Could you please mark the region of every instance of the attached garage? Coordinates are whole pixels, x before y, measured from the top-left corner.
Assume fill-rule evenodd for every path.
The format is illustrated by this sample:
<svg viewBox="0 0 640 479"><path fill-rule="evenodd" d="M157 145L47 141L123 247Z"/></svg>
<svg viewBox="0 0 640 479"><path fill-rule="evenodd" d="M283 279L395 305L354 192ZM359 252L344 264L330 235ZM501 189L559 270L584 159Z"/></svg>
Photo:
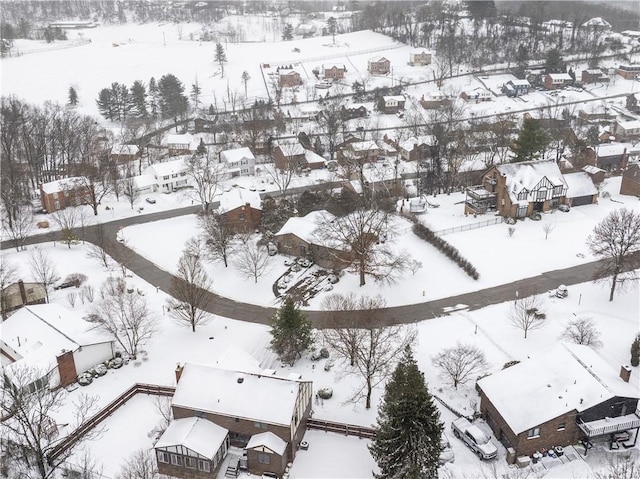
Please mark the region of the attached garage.
<svg viewBox="0 0 640 479"><path fill-rule="evenodd" d="M598 191L591 178L586 172L577 172L563 175L568 187L566 197L568 204L573 207L593 204L597 204Z"/></svg>

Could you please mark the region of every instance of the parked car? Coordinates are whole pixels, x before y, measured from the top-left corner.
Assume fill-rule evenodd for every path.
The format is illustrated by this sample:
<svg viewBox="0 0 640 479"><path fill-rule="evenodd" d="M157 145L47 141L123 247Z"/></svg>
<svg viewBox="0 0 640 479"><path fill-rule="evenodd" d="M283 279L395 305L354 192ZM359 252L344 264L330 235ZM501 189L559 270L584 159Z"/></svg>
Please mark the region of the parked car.
<svg viewBox="0 0 640 479"><path fill-rule="evenodd" d="M65 289L67 288L74 287L78 288L80 285L80 281L76 278L66 278L66 279L59 283L54 286L55 291L56 290Z"/></svg>
<svg viewBox="0 0 640 479"><path fill-rule="evenodd" d="M478 426L472 424L467 418L462 417L452 421L451 428L455 437L462 440L471 450L473 450L480 459L492 459L497 457L497 447L490 442L490 437L483 432Z"/></svg>
<svg viewBox="0 0 640 479"><path fill-rule="evenodd" d="M560 204L558 207L558 209L562 212L569 212L570 210L570 206L566 204Z"/></svg>
<svg viewBox="0 0 640 479"><path fill-rule="evenodd" d="M453 463L455 458L453 451L449 442L448 438L443 431L441 438L441 444L442 450L439 457L438 461L440 465L447 463Z"/></svg>
<svg viewBox="0 0 640 479"><path fill-rule="evenodd" d="M157 201L153 198L149 198L149 197L145 199L146 202L150 204L155 204L156 202Z"/></svg>

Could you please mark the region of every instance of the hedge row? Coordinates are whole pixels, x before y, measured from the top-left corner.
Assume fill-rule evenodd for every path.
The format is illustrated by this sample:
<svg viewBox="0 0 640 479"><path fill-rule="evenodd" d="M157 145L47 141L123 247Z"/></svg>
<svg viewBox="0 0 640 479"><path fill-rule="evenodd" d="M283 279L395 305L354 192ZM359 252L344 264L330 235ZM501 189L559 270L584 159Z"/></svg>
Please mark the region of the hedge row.
<svg viewBox="0 0 640 479"><path fill-rule="evenodd" d="M453 261L460 267L471 277L475 280L479 279L479 274L475 267L466 259L462 257L459 250L437 235L430 229L421 223L415 222L413 226L413 231L417 236L433 245Z"/></svg>

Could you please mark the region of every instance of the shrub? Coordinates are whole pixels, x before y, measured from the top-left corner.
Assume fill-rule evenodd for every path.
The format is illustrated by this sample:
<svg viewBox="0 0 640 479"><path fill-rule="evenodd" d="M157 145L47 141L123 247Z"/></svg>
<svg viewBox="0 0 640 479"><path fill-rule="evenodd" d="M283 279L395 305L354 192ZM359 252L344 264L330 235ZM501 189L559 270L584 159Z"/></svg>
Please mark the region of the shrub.
<svg viewBox="0 0 640 479"><path fill-rule="evenodd" d="M503 370L513 366L519 363L521 361L516 360L512 360L507 362L503 365Z"/></svg>

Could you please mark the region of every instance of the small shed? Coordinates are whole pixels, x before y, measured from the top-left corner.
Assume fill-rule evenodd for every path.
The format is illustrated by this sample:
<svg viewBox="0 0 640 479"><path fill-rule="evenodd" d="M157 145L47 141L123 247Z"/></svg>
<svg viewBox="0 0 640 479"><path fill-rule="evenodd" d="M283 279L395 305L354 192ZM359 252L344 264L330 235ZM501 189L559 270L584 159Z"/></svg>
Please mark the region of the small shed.
<svg viewBox="0 0 640 479"><path fill-rule="evenodd" d="M285 469L287 460L286 449L287 445L285 441L271 432L267 431L262 433L256 434L251 437L245 448L247 452L247 466L249 471L253 474L260 475L266 472L270 472L275 473L281 476Z"/></svg>

